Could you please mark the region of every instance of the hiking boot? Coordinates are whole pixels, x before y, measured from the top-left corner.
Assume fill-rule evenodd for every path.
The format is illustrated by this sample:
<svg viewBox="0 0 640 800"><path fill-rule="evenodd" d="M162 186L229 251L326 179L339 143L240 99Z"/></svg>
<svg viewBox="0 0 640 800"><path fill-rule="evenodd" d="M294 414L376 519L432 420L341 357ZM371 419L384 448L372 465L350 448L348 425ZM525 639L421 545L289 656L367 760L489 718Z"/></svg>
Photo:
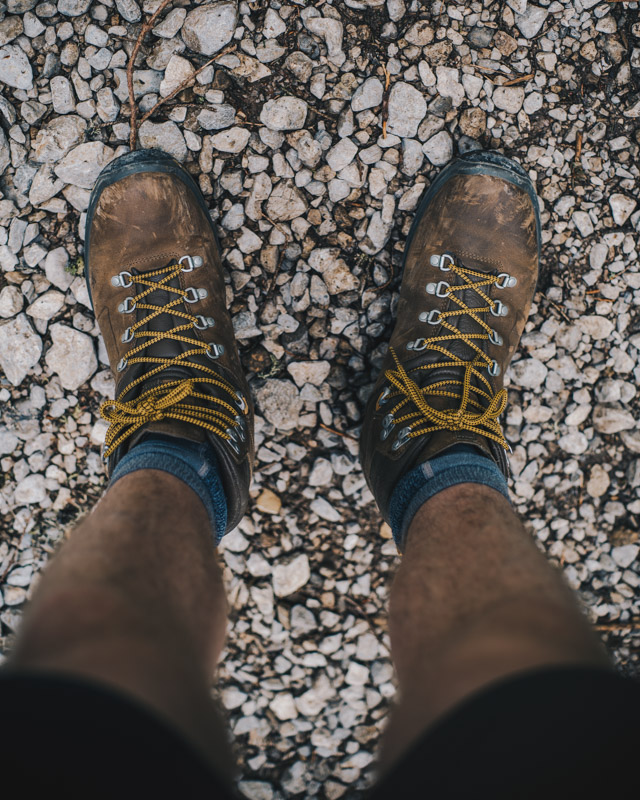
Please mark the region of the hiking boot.
<svg viewBox="0 0 640 800"><path fill-rule="evenodd" d="M220 249L204 199L190 175L173 158L158 150L135 151L114 160L101 172L91 195L86 224L85 255L87 287L116 381L115 400L102 404L101 415L110 423L103 452L110 476L119 460L148 432L196 442L208 442L215 452L228 504L228 531L242 518L247 504L253 457L253 407L237 351L231 319L227 309Z"/></svg>
<svg viewBox="0 0 640 800"><path fill-rule="evenodd" d="M385 519L393 490L400 478L415 467L456 445L471 445L494 460L506 478L508 474L507 444L499 420L506 406L507 394L503 386L504 373L516 350L528 316L537 281L540 244L540 225L537 197L530 179L519 165L498 153L474 152L452 162L431 185L417 211L405 248L403 275L395 327L381 372L367 406L361 436L361 460L367 481Z"/></svg>

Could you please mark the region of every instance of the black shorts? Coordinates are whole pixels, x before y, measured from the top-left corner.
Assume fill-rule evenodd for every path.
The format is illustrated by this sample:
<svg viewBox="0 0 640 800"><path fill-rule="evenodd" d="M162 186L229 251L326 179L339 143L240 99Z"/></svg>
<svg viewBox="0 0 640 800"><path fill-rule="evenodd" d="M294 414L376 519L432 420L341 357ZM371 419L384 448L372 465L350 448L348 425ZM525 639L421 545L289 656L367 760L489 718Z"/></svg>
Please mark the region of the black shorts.
<svg viewBox="0 0 640 800"><path fill-rule="evenodd" d="M425 733L413 748L371 792L371 800L410 798L452 798L500 800L590 798L615 799L640 795L640 684L599 669L552 669L515 677L488 688L467 700ZM192 798L231 800L236 796L176 732L152 713L116 693L89 683L55 677L12 676L5 673L0 679L0 790L5 797L77 800Z"/></svg>

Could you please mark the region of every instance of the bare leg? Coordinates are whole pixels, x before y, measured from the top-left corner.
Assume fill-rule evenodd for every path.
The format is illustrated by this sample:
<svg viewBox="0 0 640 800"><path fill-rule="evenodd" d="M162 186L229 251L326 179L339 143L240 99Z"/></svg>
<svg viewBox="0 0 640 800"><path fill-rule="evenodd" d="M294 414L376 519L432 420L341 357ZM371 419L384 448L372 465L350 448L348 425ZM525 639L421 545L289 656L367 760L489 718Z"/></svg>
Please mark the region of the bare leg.
<svg viewBox="0 0 640 800"><path fill-rule="evenodd" d="M45 572L31 602L8 669L65 672L105 682L135 697L168 719L220 771L229 776L231 761L224 728L209 691L216 662L224 642L227 608L221 571L213 547L206 512L196 494L174 476L155 470L144 470L122 477L84 519Z"/></svg>
<svg viewBox="0 0 640 800"><path fill-rule="evenodd" d="M380 767L383 774L404 754L431 723L470 694L492 682L526 669L560 665L609 666L607 657L558 572L542 556L507 501L495 491L481 485L463 484L442 491L423 505L410 526L403 560L392 587L390 602L390 632L392 652L400 687L398 702L384 736Z"/></svg>

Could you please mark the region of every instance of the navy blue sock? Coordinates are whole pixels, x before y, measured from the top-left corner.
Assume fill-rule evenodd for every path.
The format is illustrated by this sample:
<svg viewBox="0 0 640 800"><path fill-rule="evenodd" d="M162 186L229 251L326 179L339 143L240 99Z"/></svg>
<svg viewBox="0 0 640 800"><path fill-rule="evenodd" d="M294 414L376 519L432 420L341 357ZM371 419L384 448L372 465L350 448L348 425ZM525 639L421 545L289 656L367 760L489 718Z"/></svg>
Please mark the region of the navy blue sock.
<svg viewBox="0 0 640 800"><path fill-rule="evenodd" d="M219 543L226 531L227 521L227 503L219 471L217 457L209 444L192 442L187 440L159 434L148 434L119 461L111 477L110 486L126 475L141 469L156 469L170 473L185 483L196 493L203 503L208 514L215 542Z"/></svg>
<svg viewBox="0 0 640 800"><path fill-rule="evenodd" d="M457 445L416 467L400 479L392 494L389 507L389 519L394 539L398 548L402 552L410 523L421 506L438 492L455 485L463 483L478 483L493 488L509 500L509 493L506 479L494 461L472 445Z"/></svg>

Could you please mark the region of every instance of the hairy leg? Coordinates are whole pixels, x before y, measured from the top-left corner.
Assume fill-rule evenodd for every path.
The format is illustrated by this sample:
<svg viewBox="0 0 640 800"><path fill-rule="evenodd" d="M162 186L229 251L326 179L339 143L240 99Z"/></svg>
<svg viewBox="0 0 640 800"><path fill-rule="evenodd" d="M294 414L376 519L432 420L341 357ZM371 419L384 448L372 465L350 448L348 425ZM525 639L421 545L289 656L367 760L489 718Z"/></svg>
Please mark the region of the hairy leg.
<svg viewBox="0 0 640 800"><path fill-rule="evenodd" d="M205 509L195 493L171 474L155 470L140 470L120 479L80 524L45 571L33 597L7 669L69 673L110 684L153 708L176 726L220 772L230 775L231 761L224 726L209 692L217 659L224 644L227 608L222 578Z"/></svg>
<svg viewBox="0 0 640 800"><path fill-rule="evenodd" d="M494 490L475 484L463 484L446 489L426 502L415 516L409 530L403 558L391 590L389 623L393 658L399 681L399 696L383 740L380 768L384 774L435 720L479 688L518 672L542 666L579 665L608 667L607 657L557 570L551 566L537 548L507 501Z"/></svg>

